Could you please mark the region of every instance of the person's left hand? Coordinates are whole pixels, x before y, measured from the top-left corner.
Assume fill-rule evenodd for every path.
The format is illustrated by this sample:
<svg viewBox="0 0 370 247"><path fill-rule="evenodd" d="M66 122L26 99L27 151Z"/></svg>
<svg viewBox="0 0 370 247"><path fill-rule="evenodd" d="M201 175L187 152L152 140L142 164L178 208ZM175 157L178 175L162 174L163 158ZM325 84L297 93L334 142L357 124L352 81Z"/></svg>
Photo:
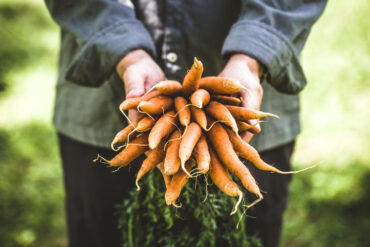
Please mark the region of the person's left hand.
<svg viewBox="0 0 370 247"><path fill-rule="evenodd" d="M242 54L236 54L231 56L222 72L218 76L225 77L239 81L239 82L249 90L242 90L238 95L243 98L242 106L254 109L259 110L262 100L263 94L263 90L260 84L260 78L262 74L262 68L258 61L246 55ZM240 134L244 141L248 142L252 139L253 135L250 131L246 131ZM256 124L258 120L249 120L249 124ZM255 130L260 131L260 126L258 123L255 127Z"/></svg>

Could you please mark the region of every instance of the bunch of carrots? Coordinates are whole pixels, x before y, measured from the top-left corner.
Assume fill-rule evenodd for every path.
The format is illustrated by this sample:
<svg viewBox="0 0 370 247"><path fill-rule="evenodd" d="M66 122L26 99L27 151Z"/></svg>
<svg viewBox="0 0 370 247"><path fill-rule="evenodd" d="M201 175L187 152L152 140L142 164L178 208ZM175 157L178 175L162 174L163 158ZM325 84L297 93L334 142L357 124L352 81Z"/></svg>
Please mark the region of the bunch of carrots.
<svg viewBox="0 0 370 247"><path fill-rule="evenodd" d="M245 189L256 195L257 199L246 207L251 207L264 198L254 178L247 167L243 164L239 157L245 158L255 165L258 169L285 174L294 172L284 172L264 162L256 150L238 135L245 130L256 134L259 129L249 124L247 120L258 119L269 116L279 118L273 114L241 107L242 99L231 96L241 90L247 90L239 82L223 77L202 77L203 69L203 64L195 58L194 63L182 82L171 80L161 81L143 96L124 100L119 107L121 112L127 117L124 111L131 109L137 109L141 114L133 121L129 120L129 125L117 133L112 143L112 149L116 151L124 147L111 161L99 156L97 160L108 163L111 167L122 167L126 166L146 152L147 157L143 162L136 178L136 184L139 190L139 180L146 174L156 167L162 174L166 187L165 198L166 204L178 207L176 201L179 197L182 189L190 178L200 174L208 174L216 186L227 195L239 198L231 214L235 213L243 197L243 192L230 176L229 171L239 178Z"/></svg>

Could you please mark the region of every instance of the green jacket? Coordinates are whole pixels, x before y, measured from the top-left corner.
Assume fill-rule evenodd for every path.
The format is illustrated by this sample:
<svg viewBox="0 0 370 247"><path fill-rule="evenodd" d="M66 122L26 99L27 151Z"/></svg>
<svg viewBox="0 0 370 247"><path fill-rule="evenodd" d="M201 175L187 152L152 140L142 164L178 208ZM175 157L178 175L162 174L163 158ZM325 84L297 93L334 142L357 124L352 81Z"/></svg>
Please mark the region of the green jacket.
<svg viewBox="0 0 370 247"><path fill-rule="evenodd" d="M268 123L262 125L262 131L251 142L260 152L292 141L300 131L298 94L307 83L299 61L299 55L305 43L312 25L321 14L326 4L325 0L270 1L188 0L135 0L69 0L63 1L45 0L53 18L61 27L61 44L54 121L55 126L58 131L78 141L101 147L109 147L114 135L127 124L118 109L119 103L125 99L125 93L123 83L115 72L115 66L122 57L132 50L139 48L146 50L163 69L168 79L182 79L196 57L202 61L205 67L204 75L217 75L222 69L228 57L235 53L243 53L255 58L266 68L266 75L262 81L264 92L262 110L279 115L282 119L269 119Z"/></svg>

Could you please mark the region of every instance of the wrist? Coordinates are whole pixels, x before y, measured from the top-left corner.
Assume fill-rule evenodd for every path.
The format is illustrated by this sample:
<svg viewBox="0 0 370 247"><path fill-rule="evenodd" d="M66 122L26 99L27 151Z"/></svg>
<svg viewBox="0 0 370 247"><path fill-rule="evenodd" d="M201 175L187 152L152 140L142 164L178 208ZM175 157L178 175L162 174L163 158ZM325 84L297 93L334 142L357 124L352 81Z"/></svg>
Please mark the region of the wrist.
<svg viewBox="0 0 370 247"><path fill-rule="evenodd" d="M135 49L137 50L133 50L127 54L118 62L116 66L116 70L119 76L122 78L123 75L126 70L129 66L138 62L139 60L147 58L151 58L150 56L145 50L141 49Z"/></svg>

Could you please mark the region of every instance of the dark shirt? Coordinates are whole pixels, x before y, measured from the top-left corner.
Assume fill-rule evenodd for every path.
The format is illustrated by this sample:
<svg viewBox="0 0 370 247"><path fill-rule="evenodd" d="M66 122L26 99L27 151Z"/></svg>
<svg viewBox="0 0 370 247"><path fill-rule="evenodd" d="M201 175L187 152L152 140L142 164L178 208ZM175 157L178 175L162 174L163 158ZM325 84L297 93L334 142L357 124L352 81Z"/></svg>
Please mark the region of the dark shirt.
<svg viewBox="0 0 370 247"><path fill-rule="evenodd" d="M133 1L125 0L45 0L53 18L61 27L61 46L54 123L58 131L77 140L98 146L108 147L115 133L124 127L126 122L118 110L119 103L125 98L124 87L122 82L115 72L116 63L131 50L140 48L146 50L164 70L167 78L181 80L189 69L195 56L202 61L205 67L204 75L217 75L222 69L229 56L236 53L243 53L255 58L264 66L266 73L262 81L264 92L262 110L280 115L281 119L269 119L268 124L262 124L262 133L256 136L251 143L261 151L272 148L292 141L299 132L299 100L297 94L305 87L306 81L299 59L299 55L305 43L310 30L313 24L321 14L326 4L325 0L310 1L294 0L271 1L189 0L160 0L156 1L142 0Z"/></svg>

